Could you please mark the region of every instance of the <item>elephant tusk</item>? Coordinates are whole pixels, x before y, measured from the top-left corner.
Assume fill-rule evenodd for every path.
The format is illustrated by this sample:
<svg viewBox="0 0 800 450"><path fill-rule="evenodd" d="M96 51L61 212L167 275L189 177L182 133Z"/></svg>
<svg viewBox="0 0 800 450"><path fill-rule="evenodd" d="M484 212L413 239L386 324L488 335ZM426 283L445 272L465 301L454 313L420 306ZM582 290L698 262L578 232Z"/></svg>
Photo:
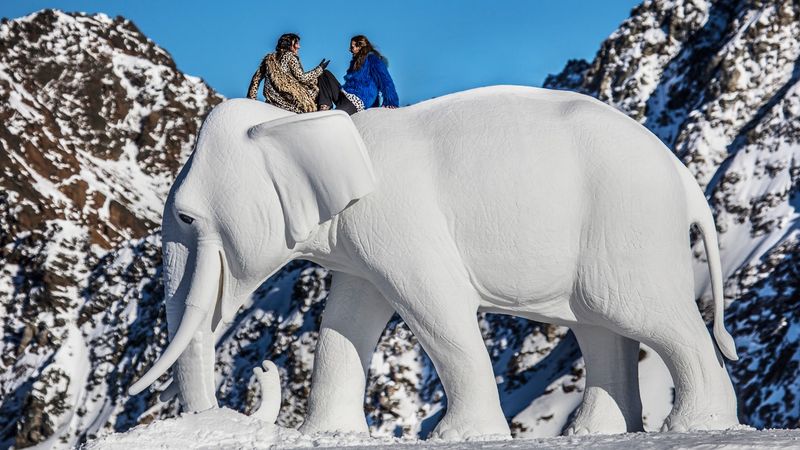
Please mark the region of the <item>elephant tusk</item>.
<svg viewBox="0 0 800 450"><path fill-rule="evenodd" d="M165 351L148 372L129 388L128 395L137 395L153 383L173 365L190 343L194 335L210 312L219 295L219 283L221 271L221 256L219 246L214 243L204 243L199 244L196 267L191 282L186 302L186 307L177 331Z"/></svg>

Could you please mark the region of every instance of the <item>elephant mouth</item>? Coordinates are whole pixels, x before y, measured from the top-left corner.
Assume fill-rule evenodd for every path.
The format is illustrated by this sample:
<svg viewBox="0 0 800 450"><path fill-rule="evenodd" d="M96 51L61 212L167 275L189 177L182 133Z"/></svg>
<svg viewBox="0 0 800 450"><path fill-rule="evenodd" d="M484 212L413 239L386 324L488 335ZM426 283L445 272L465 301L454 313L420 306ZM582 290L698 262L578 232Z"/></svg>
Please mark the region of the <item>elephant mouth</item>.
<svg viewBox="0 0 800 450"><path fill-rule="evenodd" d="M212 323L219 324L221 316L223 300L227 292L226 285L229 281L224 254L220 243L215 241L198 242L198 252L195 266L185 304L184 312L177 330L161 356L148 371L135 383L129 389L129 395L136 395L152 384L174 364L191 342L195 334L205 323L208 327L208 315L212 315Z"/></svg>

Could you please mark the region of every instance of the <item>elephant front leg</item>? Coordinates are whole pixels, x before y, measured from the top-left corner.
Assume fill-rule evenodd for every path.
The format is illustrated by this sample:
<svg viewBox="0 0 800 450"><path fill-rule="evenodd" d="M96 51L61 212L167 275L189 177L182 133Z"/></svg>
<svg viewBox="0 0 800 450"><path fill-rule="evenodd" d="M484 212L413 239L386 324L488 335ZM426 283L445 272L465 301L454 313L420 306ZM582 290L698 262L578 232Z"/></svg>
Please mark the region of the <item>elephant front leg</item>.
<svg viewBox="0 0 800 450"><path fill-rule="evenodd" d="M368 432L363 407L367 373L376 344L394 311L373 286L366 281L337 271L333 277L331 289L323 316L315 357L306 420L300 428L302 433L329 432Z"/></svg>
<svg viewBox="0 0 800 450"><path fill-rule="evenodd" d="M479 298L465 274L459 273L457 269L449 270L446 265L423 264L415 268L396 272L398 278L389 278L384 286L378 286L412 330L431 359L442 382L447 398L447 412L429 437L450 440L459 440L482 436L497 436L510 439L510 430L500 405L499 396L490 358L481 335L477 319Z"/></svg>
<svg viewBox="0 0 800 450"><path fill-rule="evenodd" d="M565 431L566 435L597 434L610 434L643 431L642 418L642 410L638 380L638 363L639 343L600 327L581 325L572 327L582 351L586 368L586 386L583 400L576 412L572 422Z"/></svg>

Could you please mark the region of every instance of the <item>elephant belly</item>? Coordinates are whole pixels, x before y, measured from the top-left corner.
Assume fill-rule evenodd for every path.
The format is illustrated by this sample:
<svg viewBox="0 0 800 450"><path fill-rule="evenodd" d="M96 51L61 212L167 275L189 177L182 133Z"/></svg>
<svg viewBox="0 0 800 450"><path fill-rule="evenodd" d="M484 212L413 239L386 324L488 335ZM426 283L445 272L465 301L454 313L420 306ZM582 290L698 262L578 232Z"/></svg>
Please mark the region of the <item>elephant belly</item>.
<svg viewBox="0 0 800 450"><path fill-rule="evenodd" d="M577 250L552 246L537 242L535 246L530 245L525 248L516 248L512 254L496 250L476 251L468 252L465 258L466 267L472 284L481 297L481 309L485 311L511 314L548 322L569 322L575 319L569 305L569 299L573 291L577 264Z"/></svg>
<svg viewBox="0 0 800 450"><path fill-rule="evenodd" d="M573 289L580 251L580 235L586 212L580 186L575 184L576 176L552 177L540 166L525 163L525 158L515 158L515 168L511 163L488 176L483 189L475 185L462 185L454 195L467 197L472 201L461 201L461 210L450 212L450 230L476 289L481 295L484 309L524 316L531 318L567 321L574 317L567 303ZM572 164L566 159L562 158L544 165L552 170ZM506 183L507 178L516 179L513 183Z"/></svg>
<svg viewBox="0 0 800 450"><path fill-rule="evenodd" d="M567 325L578 321L569 304L569 300L571 293L571 287L565 283L554 282L556 279L525 279L518 285L511 285L507 276L494 283L484 283L476 276L471 273L471 282L481 298L479 310L483 312L489 312L513 315L543 322Z"/></svg>

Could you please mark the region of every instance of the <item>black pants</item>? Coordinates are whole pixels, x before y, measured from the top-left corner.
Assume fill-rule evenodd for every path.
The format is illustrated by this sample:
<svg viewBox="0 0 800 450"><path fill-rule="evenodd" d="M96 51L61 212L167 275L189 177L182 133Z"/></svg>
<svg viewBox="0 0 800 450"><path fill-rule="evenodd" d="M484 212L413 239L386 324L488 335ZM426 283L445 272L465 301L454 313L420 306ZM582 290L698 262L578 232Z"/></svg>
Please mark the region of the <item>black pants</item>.
<svg viewBox="0 0 800 450"><path fill-rule="evenodd" d="M331 109L335 103L336 108L346 112L351 115L358 111L355 106L347 98L341 91L341 86L335 76L329 70L324 70L317 81L319 89L319 93L317 99L317 106L319 108L326 104Z"/></svg>

